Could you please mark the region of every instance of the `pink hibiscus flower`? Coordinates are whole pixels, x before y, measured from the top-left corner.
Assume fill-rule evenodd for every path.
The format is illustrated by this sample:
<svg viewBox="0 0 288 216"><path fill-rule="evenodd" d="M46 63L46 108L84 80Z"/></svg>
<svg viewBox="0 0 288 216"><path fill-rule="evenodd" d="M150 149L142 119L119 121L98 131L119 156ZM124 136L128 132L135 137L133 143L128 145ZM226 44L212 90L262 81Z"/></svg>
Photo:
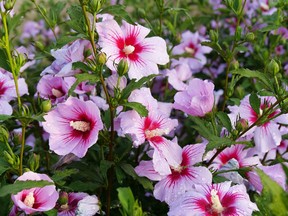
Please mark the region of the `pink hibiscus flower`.
<svg viewBox="0 0 288 216"><path fill-rule="evenodd" d="M158 74L159 72L157 64L164 65L169 62L169 57L167 53L166 43L163 38L158 37L154 37L146 38L150 31L150 30L140 25L131 25L124 21L121 28L115 20L107 20L96 24L96 28L99 35L99 44L102 48L102 52L106 53L108 59L106 64L111 70L115 70L115 64L117 64L123 59L127 59L129 67L128 75L130 79L134 78L139 79L144 76L152 74Z"/></svg>
<svg viewBox="0 0 288 216"><path fill-rule="evenodd" d="M203 80L196 78L195 78L190 81L188 86L186 90L178 92L174 97L175 103L174 101L173 107L186 113L189 115L202 117L204 116L212 110L214 103L214 84L210 82L208 82L208 80L203 81Z"/></svg>
<svg viewBox="0 0 288 216"><path fill-rule="evenodd" d="M193 145L188 145L181 149L177 152L181 157L181 163L177 166L173 167L168 164L170 167L170 173L166 175L162 175L155 170L154 167L160 165L155 163L153 167L152 161L141 161L139 165L135 169L136 173L140 176L145 176L152 180L160 181L155 185L154 194L155 198L165 202L170 203L186 192L191 190L195 184L212 184L212 175L210 171L205 167L197 166L199 167L193 166L197 163L201 162L203 155L205 151L205 145L201 144L195 144Z"/></svg>
<svg viewBox="0 0 288 216"><path fill-rule="evenodd" d="M256 204L251 202L248 194L244 185L236 185L231 187L231 182L224 182L224 183L209 185L196 185L195 190L185 193L182 197L178 199L170 205L170 209L168 213L169 216L189 216L193 215L202 216L247 216L252 215L252 212L258 210Z"/></svg>
<svg viewBox="0 0 288 216"><path fill-rule="evenodd" d="M158 161L158 163L163 162L163 157L170 162L168 163L176 167L181 161L181 157L176 155L180 147L179 145L175 143L164 138L164 135L168 135L178 124L177 120L169 118L172 107L172 104L160 103L154 98L152 96L149 88L142 88L132 92L128 99L129 102L137 102L143 104L147 108L148 112L148 117L142 117L134 110L124 112L119 115L120 127L117 133L121 136L124 136L125 134L130 135L133 141L133 145L136 147L148 141L150 145L155 149L154 153L153 160Z"/></svg>
<svg viewBox="0 0 288 216"><path fill-rule="evenodd" d="M37 212L44 212L50 210L55 207L57 201L59 196L55 186L54 185L50 185L40 188L36 188L26 189L20 192L15 195L11 195L11 199L13 200L15 207L14 206L10 215L13 215L13 213L23 211L27 214L31 214ZM29 171L25 173L16 180L17 181L24 181L31 180L38 181L43 180L51 182L54 182L45 174L40 174Z"/></svg>
<svg viewBox="0 0 288 216"><path fill-rule="evenodd" d="M103 124L100 115L100 111L96 104L91 101L83 101L77 98L69 97L65 103L59 104L58 103L57 107L44 116L45 122L43 122L43 126L46 132L50 133L49 141L49 145L51 150L55 151L59 155L66 155L72 153L81 158L84 157L89 147L96 143L98 139L98 134L99 130L103 129Z"/></svg>
<svg viewBox="0 0 288 216"><path fill-rule="evenodd" d="M275 118L274 118L281 110L276 110L269 114L267 122L261 125L257 125L244 134L245 136L249 135L253 135L256 149L260 153L264 153L280 145L282 138L278 123L288 124L288 114L283 114ZM248 121L249 126L256 122L262 114L264 110L268 108L275 102L276 102L276 98L272 97L261 97L261 102L260 109L258 114L254 111L249 102L250 95L247 95L241 102L239 107L233 106L228 108L232 111L229 115L231 121L235 123L236 119L240 117L240 118Z"/></svg>

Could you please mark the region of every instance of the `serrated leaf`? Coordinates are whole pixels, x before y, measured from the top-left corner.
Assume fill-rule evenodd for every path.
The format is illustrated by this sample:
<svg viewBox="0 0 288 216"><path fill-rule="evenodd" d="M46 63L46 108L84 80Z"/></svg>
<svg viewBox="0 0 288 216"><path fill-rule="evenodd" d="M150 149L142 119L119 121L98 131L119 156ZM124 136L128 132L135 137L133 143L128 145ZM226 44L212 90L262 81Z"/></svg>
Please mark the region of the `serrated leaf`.
<svg viewBox="0 0 288 216"><path fill-rule="evenodd" d="M116 4L118 5L111 5L104 8L99 12L103 14L107 13L113 15L117 17L119 17L125 20L129 23L131 24L135 24L135 23L129 15L125 9L125 6L120 4Z"/></svg>
<svg viewBox="0 0 288 216"><path fill-rule="evenodd" d="M127 86L126 86L122 92L121 96L121 100L127 99L132 91L136 89L138 89L142 87L143 87L143 85L147 82L151 80L158 75L153 74L151 75L150 75L146 77L144 77L137 81L134 79L133 78Z"/></svg>
<svg viewBox="0 0 288 216"><path fill-rule="evenodd" d="M83 73L81 74L77 74L75 75L76 79L75 83L72 85L68 92L69 97L72 94L76 88L81 82L88 81L92 84L95 84L101 79L94 74Z"/></svg>
<svg viewBox="0 0 288 216"><path fill-rule="evenodd" d="M260 110L261 100L262 99L258 98L257 94L253 93L252 92L249 98L249 102L252 108L258 115L260 114Z"/></svg>
<svg viewBox="0 0 288 216"><path fill-rule="evenodd" d="M253 70L251 70L242 68L240 69L239 69L231 71L232 74L237 74L242 76L243 77L252 78L256 78L268 87L269 90L273 90L273 86L271 82L270 81L269 77L265 74L261 72Z"/></svg>
<svg viewBox="0 0 288 216"><path fill-rule="evenodd" d="M210 130L207 126L208 121L207 123L205 120L204 120L198 117L193 116L189 116L189 118L197 125L193 125L190 127L192 127L203 137L207 139L213 138L212 137L211 135L213 135L213 131Z"/></svg>
<svg viewBox="0 0 288 216"><path fill-rule="evenodd" d="M128 102L121 105L125 106L123 107L127 107L131 108L137 112L140 116L145 117L148 115L148 111L146 107L143 105L137 102Z"/></svg>
<svg viewBox="0 0 288 216"><path fill-rule="evenodd" d="M9 115L0 114L0 121L4 121L14 117L15 116Z"/></svg>
<svg viewBox="0 0 288 216"><path fill-rule="evenodd" d="M86 24L84 20L85 20L84 16L83 15L82 8L78 5L72 5L71 7L67 9L67 12L70 18L70 20L66 22L72 29L79 33L81 33L85 34L85 28Z"/></svg>
<svg viewBox="0 0 288 216"><path fill-rule="evenodd" d="M228 115L225 113L221 111L220 111L216 113L217 118L218 118L224 127L230 132L231 132L232 128L231 121Z"/></svg>
<svg viewBox="0 0 288 216"><path fill-rule="evenodd" d="M92 71L91 67L90 67L86 64L82 62L78 61L79 62L75 62L72 64L72 68L73 70L77 69L81 69L83 71L88 72Z"/></svg>
<svg viewBox="0 0 288 216"><path fill-rule="evenodd" d="M53 176L50 178L55 182L57 182L62 180L68 177L70 177L70 176L79 172L79 170L75 169L64 169L66 170L57 171L59 170L55 171L55 172Z"/></svg>
<svg viewBox="0 0 288 216"><path fill-rule="evenodd" d="M228 139L230 138L223 137L219 137L213 136L210 140L209 138L209 142L206 147L206 152L216 149L224 148L225 147L229 147L233 145L234 143L235 145L235 141Z"/></svg>
<svg viewBox="0 0 288 216"><path fill-rule="evenodd" d="M79 191L83 192L94 191L98 188L104 185L101 185L95 182L89 182L85 181L87 182L78 181L74 181L66 187L68 187L68 188L73 190L74 191Z"/></svg>
<svg viewBox="0 0 288 216"><path fill-rule="evenodd" d="M276 25L272 25L270 24L265 27L259 29L258 31L263 32L261 33L265 32L269 32L277 29L282 26Z"/></svg>
<svg viewBox="0 0 288 216"><path fill-rule="evenodd" d="M15 181L14 184L5 185L0 188L0 197L3 197L7 195L14 194L15 194L25 189L28 189L38 187L42 187L50 185L54 185L54 183L52 182L46 181L40 180L42 181L33 181L30 180L26 181Z"/></svg>
<svg viewBox="0 0 288 216"><path fill-rule="evenodd" d="M153 186L150 180L145 177L139 177L132 166L133 165L127 164L121 164L120 166L126 174L127 174L138 181L145 189L149 190L153 190Z"/></svg>

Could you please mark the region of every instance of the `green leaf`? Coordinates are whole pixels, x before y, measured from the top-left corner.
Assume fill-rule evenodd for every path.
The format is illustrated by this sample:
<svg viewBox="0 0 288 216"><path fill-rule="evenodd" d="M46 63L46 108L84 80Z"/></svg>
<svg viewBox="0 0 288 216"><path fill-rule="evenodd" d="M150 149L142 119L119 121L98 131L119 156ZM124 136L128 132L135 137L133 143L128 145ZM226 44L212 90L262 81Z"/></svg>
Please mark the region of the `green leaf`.
<svg viewBox="0 0 288 216"><path fill-rule="evenodd" d="M217 118L218 118L224 127L230 132L231 132L232 128L231 121L227 114L221 111L220 111L216 113Z"/></svg>
<svg viewBox="0 0 288 216"><path fill-rule="evenodd" d="M14 117L15 116L10 115L0 114L0 121L4 121Z"/></svg>
<svg viewBox="0 0 288 216"><path fill-rule="evenodd" d="M118 197L121 204L125 212L129 215L133 215L133 208L135 200L135 199L131 190L130 187L125 187L127 188L122 187L124 188L117 188L118 193Z"/></svg>
<svg viewBox="0 0 288 216"><path fill-rule="evenodd" d="M106 160L101 160L100 165L100 172L105 180L107 180L107 173L110 168L114 165L114 162Z"/></svg>
<svg viewBox="0 0 288 216"><path fill-rule="evenodd" d="M33 181L30 180L26 181L15 181L14 184L5 185L0 188L0 197L3 197L7 195L14 194L15 194L25 189L28 189L36 187L43 187L49 185L54 185L54 183L52 182L46 181L40 180L42 181Z"/></svg>
<svg viewBox="0 0 288 216"><path fill-rule="evenodd" d="M69 97L72 94L76 88L80 83L85 81L89 81L89 83L94 84L96 83L101 79L94 74L83 73L81 74L77 74L75 75L76 79L76 81L71 87L68 92Z"/></svg>
<svg viewBox="0 0 288 216"><path fill-rule="evenodd" d="M0 176L9 169L10 169L10 167L9 163L8 163L2 158L0 158Z"/></svg>
<svg viewBox="0 0 288 216"><path fill-rule="evenodd" d="M78 181L73 181L72 183L67 186L70 189L74 191L79 191L86 192L90 191L90 192L94 191L98 188L104 185L101 185L96 182L89 182L85 181L85 182L80 181L76 180Z"/></svg>
<svg viewBox="0 0 288 216"><path fill-rule="evenodd" d="M121 100L127 99L132 91L136 89L138 89L142 87L143 87L144 84L151 80L158 75L153 74L151 75L150 75L146 77L141 78L140 80L136 81L136 79L132 79L130 82L125 88L122 92L121 96Z"/></svg>
<svg viewBox="0 0 288 216"><path fill-rule="evenodd" d="M260 114L260 110L261 100L262 99L258 98L257 94L253 93L252 92L249 98L249 102L252 108L258 115Z"/></svg>
<svg viewBox="0 0 288 216"><path fill-rule="evenodd" d="M237 74L243 77L252 78L256 78L268 87L269 90L273 90L273 86L271 82L270 83L270 78L265 74L261 72L253 70L251 70L242 68L240 69L239 69L231 71L232 74Z"/></svg>
<svg viewBox="0 0 288 216"><path fill-rule="evenodd" d="M223 51L223 50L219 44L214 42L207 41L203 41L202 43L201 41L201 45L210 47L211 48L219 54L225 59L227 59L225 51Z"/></svg>
<svg viewBox="0 0 288 216"><path fill-rule="evenodd" d="M54 209L50 210L45 212L44 211L45 215L50 216L57 216L58 212L56 209Z"/></svg>
<svg viewBox="0 0 288 216"><path fill-rule="evenodd" d="M64 170L59 170L59 171L57 170L51 178L54 182L58 182L66 178L72 176L70 175L76 174L80 171L76 169L66 169Z"/></svg>
<svg viewBox="0 0 288 216"><path fill-rule="evenodd" d="M122 104L124 107L128 107L131 108L137 112L138 112L139 115L143 117L146 117L148 115L148 111L145 106L137 102L129 102Z"/></svg>
<svg viewBox="0 0 288 216"><path fill-rule="evenodd" d="M11 71L8 61L8 58L5 51L2 49L0 49L0 67L8 71Z"/></svg>
<svg viewBox="0 0 288 216"><path fill-rule="evenodd" d="M131 164L121 164L120 166L123 170L123 171L134 179L136 179L145 189L149 190L153 190L153 186L150 180L149 180L145 177L139 177L135 171Z"/></svg>
<svg viewBox="0 0 288 216"><path fill-rule="evenodd" d="M210 138L209 141L209 142L206 147L206 152L210 151L214 149L218 149L226 147L229 147L236 143L232 140L228 138L224 137L220 137L212 136L211 140Z"/></svg>
<svg viewBox="0 0 288 216"><path fill-rule="evenodd" d="M267 26L262 28L257 31L259 31L263 33L264 32L269 32L277 29L282 26L270 24L268 25Z"/></svg>
<svg viewBox="0 0 288 216"><path fill-rule="evenodd" d="M189 116L189 118L197 125L191 125L191 127L193 127L200 135L209 140L214 133L213 131L209 129L208 125L209 123L203 119L202 119L198 117L193 116Z"/></svg>
<svg viewBox="0 0 288 216"><path fill-rule="evenodd" d="M89 72L92 71L91 67L90 67L86 64L82 62L78 61L79 62L74 62L72 65L73 70L78 69L80 69L85 72Z"/></svg>
<svg viewBox="0 0 288 216"><path fill-rule="evenodd" d="M107 13L116 16L114 17L118 17L125 20L129 23L134 25L135 23L129 15L127 11L125 10L125 6L120 4L116 4L118 5L111 5L104 8L99 12L103 14Z"/></svg>
<svg viewBox="0 0 288 216"><path fill-rule="evenodd" d="M82 8L78 5L72 5L71 7L67 9L67 12L70 18L70 20L66 22L72 29L79 33L81 33L85 34L85 25L86 27L85 19L83 15Z"/></svg>
<svg viewBox="0 0 288 216"><path fill-rule="evenodd" d="M273 180L261 170L257 168L257 172L261 180L263 186L263 190L262 191L261 196L256 196L255 198L260 212L267 212L272 216L283 216L287 215L288 209L287 202L288 198L288 194L284 191L280 185Z"/></svg>

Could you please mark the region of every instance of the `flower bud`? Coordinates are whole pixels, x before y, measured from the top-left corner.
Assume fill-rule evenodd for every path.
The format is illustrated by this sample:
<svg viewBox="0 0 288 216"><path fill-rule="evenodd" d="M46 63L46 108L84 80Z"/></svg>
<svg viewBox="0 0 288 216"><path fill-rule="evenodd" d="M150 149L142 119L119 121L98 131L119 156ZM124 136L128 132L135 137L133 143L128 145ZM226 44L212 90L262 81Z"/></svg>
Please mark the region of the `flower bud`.
<svg viewBox="0 0 288 216"><path fill-rule="evenodd" d="M211 29L209 32L209 35L212 42L217 42L218 40L218 32L215 31Z"/></svg>
<svg viewBox="0 0 288 216"><path fill-rule="evenodd" d="M38 155L34 153L32 154L31 154L28 160L29 167L31 171L36 171L39 167L40 155Z"/></svg>
<svg viewBox="0 0 288 216"><path fill-rule="evenodd" d="M4 4L4 7L7 12L8 11L13 9L14 4L12 2L8 1Z"/></svg>
<svg viewBox="0 0 288 216"><path fill-rule="evenodd" d="M93 13L97 13L101 8L102 4L102 1L100 0L90 0L88 4L88 6L89 10Z"/></svg>
<svg viewBox="0 0 288 216"><path fill-rule="evenodd" d="M8 152L4 150L3 152L3 156L6 161L11 165L13 165L15 161L13 156L11 156Z"/></svg>
<svg viewBox="0 0 288 216"><path fill-rule="evenodd" d="M102 53L99 54L96 59L97 63L103 65L106 63L107 57L106 59L106 54L102 52Z"/></svg>
<svg viewBox="0 0 288 216"><path fill-rule="evenodd" d="M241 39L242 32L242 28L239 26L237 26L235 34L235 40L238 41Z"/></svg>
<svg viewBox="0 0 288 216"><path fill-rule="evenodd" d="M41 108L43 112L47 112L51 110L52 104L51 106L51 101L50 100L46 100L41 103Z"/></svg>
<svg viewBox="0 0 288 216"><path fill-rule="evenodd" d="M63 191L61 191L59 195L59 197L58 202L60 206L66 205L68 202L68 193Z"/></svg>
<svg viewBox="0 0 288 216"><path fill-rule="evenodd" d="M35 45L40 51L41 49L41 51L45 49L44 45L42 45L44 44L39 41L37 41L36 40Z"/></svg>
<svg viewBox="0 0 288 216"><path fill-rule="evenodd" d="M138 8L137 12L138 10L138 16L141 18L145 18L146 17L146 13L144 9L142 8Z"/></svg>
<svg viewBox="0 0 288 216"><path fill-rule="evenodd" d="M255 37L254 33L250 32L246 34L245 39L245 40L249 42L253 42L255 38Z"/></svg>
<svg viewBox="0 0 288 216"><path fill-rule="evenodd" d="M233 70L237 70L239 67L239 62L238 61L234 59L231 63L231 69Z"/></svg>
<svg viewBox="0 0 288 216"><path fill-rule="evenodd" d="M126 59L122 59L119 63L117 67L117 71L119 76L123 76L127 73L129 68L128 63Z"/></svg>
<svg viewBox="0 0 288 216"><path fill-rule="evenodd" d="M274 75L276 75L279 71L280 69L278 64L273 58L268 65L268 72Z"/></svg>
<svg viewBox="0 0 288 216"><path fill-rule="evenodd" d="M236 130L241 131L242 131L248 128L249 126L247 120L243 119L239 119L236 123Z"/></svg>

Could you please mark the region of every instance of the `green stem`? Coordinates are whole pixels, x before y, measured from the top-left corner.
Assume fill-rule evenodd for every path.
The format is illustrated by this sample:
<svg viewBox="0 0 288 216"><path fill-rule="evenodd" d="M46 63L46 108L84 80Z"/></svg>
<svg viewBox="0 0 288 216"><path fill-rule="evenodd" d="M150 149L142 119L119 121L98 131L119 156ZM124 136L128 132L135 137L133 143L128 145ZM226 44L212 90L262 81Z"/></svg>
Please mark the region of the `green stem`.
<svg viewBox="0 0 288 216"><path fill-rule="evenodd" d="M22 106L21 99L19 91L18 80L18 75L19 71L16 71L15 66L15 62L13 58L12 57L10 45L9 34L9 32L7 24L7 13L1 12L2 21L4 29L5 34L4 35L5 50L8 58L9 64L13 78L14 81L17 98L19 111L20 111Z"/></svg>
<svg viewBox="0 0 288 216"><path fill-rule="evenodd" d="M23 173L23 157L24 155L25 141L26 125L22 124L22 130L21 145L20 160L19 175L21 176Z"/></svg>
<svg viewBox="0 0 288 216"><path fill-rule="evenodd" d="M100 75L100 79L106 98L107 102L109 106L110 118L110 139L109 146L108 161L113 161L114 143L115 132L114 131L114 108L112 104L111 103L111 99L108 92L103 75L102 74L102 66L101 68ZM92 46L94 56L96 56L97 52L95 43L94 38L94 31L93 33L90 26L90 21L87 14L86 7L84 4L81 4L82 9L85 19L87 26L90 42ZM107 198L107 205L106 216L110 216L111 196L112 189L113 185L113 167L108 170L108 177Z"/></svg>

